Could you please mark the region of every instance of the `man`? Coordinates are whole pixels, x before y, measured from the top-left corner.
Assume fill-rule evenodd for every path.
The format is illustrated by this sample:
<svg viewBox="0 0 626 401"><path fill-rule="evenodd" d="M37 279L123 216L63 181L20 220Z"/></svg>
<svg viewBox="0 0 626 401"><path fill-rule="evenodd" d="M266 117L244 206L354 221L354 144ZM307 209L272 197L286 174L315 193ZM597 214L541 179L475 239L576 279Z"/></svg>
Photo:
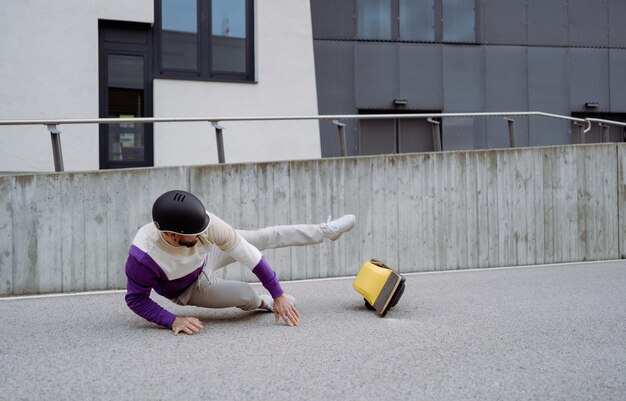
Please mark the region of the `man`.
<svg viewBox="0 0 626 401"><path fill-rule="evenodd" d="M355 216L349 215L318 225L295 225L277 226L251 231L236 230L219 218L206 210L201 201L191 193L179 190L165 192L153 203L152 214L153 222L141 227L133 240L126 263L127 287L126 302L130 309L145 319L171 329L175 335L181 332L189 334L197 333L203 326L199 319L192 317L178 317L150 299L151 289L179 305L191 305L210 308L237 307L243 310L261 309L274 312L276 323L281 319L289 326L298 326L300 317L293 298L282 290L278 277L259 250L281 247L316 244L326 239L335 240L354 226ZM259 295L248 283L225 280L215 277L215 271L236 261L251 269L270 295Z"/></svg>

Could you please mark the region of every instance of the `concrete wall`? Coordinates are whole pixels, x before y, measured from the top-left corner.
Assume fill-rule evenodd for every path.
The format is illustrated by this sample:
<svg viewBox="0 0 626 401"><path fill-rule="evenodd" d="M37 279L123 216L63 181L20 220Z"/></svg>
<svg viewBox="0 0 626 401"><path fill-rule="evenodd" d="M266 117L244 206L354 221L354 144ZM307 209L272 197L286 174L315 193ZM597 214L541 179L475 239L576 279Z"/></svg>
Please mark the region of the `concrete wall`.
<svg viewBox="0 0 626 401"><path fill-rule="evenodd" d="M154 23L154 0L127 1L121 0L65 0L61 2L31 0L0 3L0 119L36 119L97 118L99 114L98 19ZM154 79L154 115L158 117L207 116L318 115L309 0L256 1L255 24L257 83L229 83ZM226 161L239 162L316 158L321 155L318 122L225 124L224 136ZM154 131L154 166L205 164L218 161L214 133L208 123L186 124L156 124ZM54 171L49 134L44 126L2 126L0 130L0 171ZM97 170L99 166L99 135L97 125L61 125L65 171Z"/></svg>
<svg viewBox="0 0 626 401"><path fill-rule="evenodd" d="M355 275L365 259L378 258L403 272L506 266L620 258L626 254L626 144L606 144L539 148L432 153L260 163L106 171L90 173L57 173L0 177L0 295L119 288L125 287L124 264L128 247L137 228L150 220L151 203L162 191L177 188L189 189L203 199L208 208L238 228L249 229L261 226L302 222L315 223L349 212L357 215L356 229L339 240L309 247L280 249L264 253L282 279L295 279ZM224 278L256 280L245 268L235 265L223 270Z"/></svg>

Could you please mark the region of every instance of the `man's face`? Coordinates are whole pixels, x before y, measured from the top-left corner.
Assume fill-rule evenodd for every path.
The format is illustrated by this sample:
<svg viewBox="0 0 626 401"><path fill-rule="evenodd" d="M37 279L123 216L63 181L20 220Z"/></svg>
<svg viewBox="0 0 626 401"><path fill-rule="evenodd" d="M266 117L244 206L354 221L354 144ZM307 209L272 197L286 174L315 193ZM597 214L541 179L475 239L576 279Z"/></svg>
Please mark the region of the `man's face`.
<svg viewBox="0 0 626 401"><path fill-rule="evenodd" d="M163 232L163 237L167 242L174 246L185 246L189 248L195 246L198 241L198 235L184 235L171 232Z"/></svg>

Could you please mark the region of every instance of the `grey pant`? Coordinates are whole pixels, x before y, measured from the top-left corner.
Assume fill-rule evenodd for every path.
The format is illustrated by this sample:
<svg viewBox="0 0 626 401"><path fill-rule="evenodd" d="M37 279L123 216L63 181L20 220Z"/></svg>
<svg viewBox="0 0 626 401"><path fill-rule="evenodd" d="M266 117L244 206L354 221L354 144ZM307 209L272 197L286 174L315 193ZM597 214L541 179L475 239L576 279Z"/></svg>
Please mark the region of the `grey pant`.
<svg viewBox="0 0 626 401"><path fill-rule="evenodd" d="M214 272L236 261L216 246L214 246L208 256L203 271L197 280L179 297L171 301L181 305L190 305L211 308L237 307L243 310L252 310L262 306L263 300L250 284L244 282L225 280L214 276ZM244 230L236 230L239 234L251 244L261 251L265 249L271 249L290 246L300 246L320 243L325 239L320 225L283 225L248 231Z"/></svg>

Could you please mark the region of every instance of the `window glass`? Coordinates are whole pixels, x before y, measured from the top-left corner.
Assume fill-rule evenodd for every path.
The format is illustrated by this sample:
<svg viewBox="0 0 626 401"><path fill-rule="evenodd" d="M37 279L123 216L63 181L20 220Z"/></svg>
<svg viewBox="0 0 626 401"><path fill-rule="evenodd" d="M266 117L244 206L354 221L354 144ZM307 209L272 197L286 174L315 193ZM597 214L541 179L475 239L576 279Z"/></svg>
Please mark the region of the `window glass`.
<svg viewBox="0 0 626 401"><path fill-rule="evenodd" d="M135 89L144 89L144 61L143 57L126 55L110 54L108 57L108 86L111 87Z"/></svg>
<svg viewBox="0 0 626 401"><path fill-rule="evenodd" d="M357 35L359 39L369 39L388 40L392 39L391 18L391 0L357 0L358 7L357 24Z"/></svg>
<svg viewBox="0 0 626 401"><path fill-rule="evenodd" d="M434 0L399 0L399 14L400 40L421 41L434 41L435 29L434 4Z"/></svg>
<svg viewBox="0 0 626 401"><path fill-rule="evenodd" d="M160 38L161 50L161 67L168 69L190 70L194 71L198 70L198 35L197 0L161 0L161 34Z"/></svg>
<svg viewBox="0 0 626 401"><path fill-rule="evenodd" d="M144 58L140 56L109 54L108 59L108 94L107 117L118 118L143 117L144 104ZM115 161L144 161L145 156L144 145L144 124L108 124L108 160Z"/></svg>
<svg viewBox="0 0 626 401"><path fill-rule="evenodd" d="M156 16L158 22L157 39L160 57L157 61L159 74L164 77L204 80L232 80L254 82L254 31L253 0L155 0Z"/></svg>
<svg viewBox="0 0 626 401"><path fill-rule="evenodd" d="M246 0L213 0L211 10L212 32L212 66L214 71L238 72L245 73L247 69L246 54L247 56L247 33Z"/></svg>
<svg viewBox="0 0 626 401"><path fill-rule="evenodd" d="M443 40L446 42L475 42L475 17L474 0L442 0L443 10Z"/></svg>

